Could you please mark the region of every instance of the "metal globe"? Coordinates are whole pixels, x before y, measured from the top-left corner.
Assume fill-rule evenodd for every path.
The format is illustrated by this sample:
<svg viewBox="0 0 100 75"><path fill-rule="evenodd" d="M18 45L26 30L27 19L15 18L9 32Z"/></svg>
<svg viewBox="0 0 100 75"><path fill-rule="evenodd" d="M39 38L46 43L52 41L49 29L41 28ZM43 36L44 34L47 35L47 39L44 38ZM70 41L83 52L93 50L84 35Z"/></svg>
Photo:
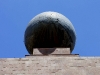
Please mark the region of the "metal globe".
<svg viewBox="0 0 100 75"><path fill-rule="evenodd" d="M70 47L71 53L73 50L75 45L76 39L76 35L75 30L72 24L69 20L69 19L62 15L62 14L55 12L47 11L49 12L45 12L41 13L33 18L29 23L25 31L24 40L25 45L27 50L28 50L29 54L32 54L33 52L33 48L54 48L50 50L51 49L47 49L46 51L44 50L43 52L43 49L42 50L40 49L39 50L41 53L47 55L45 54L49 54L52 53L55 49L55 48L61 48L65 48Z"/></svg>

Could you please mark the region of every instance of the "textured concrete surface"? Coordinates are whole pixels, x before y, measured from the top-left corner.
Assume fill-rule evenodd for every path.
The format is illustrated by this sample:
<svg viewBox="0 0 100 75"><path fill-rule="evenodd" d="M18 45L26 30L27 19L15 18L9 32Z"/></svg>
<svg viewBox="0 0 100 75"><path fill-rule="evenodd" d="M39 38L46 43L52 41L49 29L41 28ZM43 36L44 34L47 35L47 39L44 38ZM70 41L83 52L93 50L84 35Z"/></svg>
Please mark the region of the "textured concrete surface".
<svg viewBox="0 0 100 75"><path fill-rule="evenodd" d="M70 54L71 52L70 53L70 48L41 48L45 51L48 50L49 51L51 49L55 49L53 53L50 54ZM33 55L40 54L42 55L42 52L41 54L37 48L34 48L33 51Z"/></svg>
<svg viewBox="0 0 100 75"><path fill-rule="evenodd" d="M56 56L34 56L31 58L0 58L0 75L100 75L100 57L75 57L59 56L60 57Z"/></svg>

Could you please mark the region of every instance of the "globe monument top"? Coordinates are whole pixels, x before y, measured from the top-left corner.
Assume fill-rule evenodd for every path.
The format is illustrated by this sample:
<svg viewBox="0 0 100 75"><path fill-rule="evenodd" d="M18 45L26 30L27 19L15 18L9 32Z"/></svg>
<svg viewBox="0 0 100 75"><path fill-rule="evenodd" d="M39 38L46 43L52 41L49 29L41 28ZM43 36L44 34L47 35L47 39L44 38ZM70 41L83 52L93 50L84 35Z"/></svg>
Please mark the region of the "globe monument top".
<svg viewBox="0 0 100 75"><path fill-rule="evenodd" d="M56 12L48 11L49 12L45 12L41 13L33 18L29 23L25 31L24 38L26 49L28 50L29 54L32 54L34 49L37 48L39 51L40 52L44 55L46 55L50 54L55 51L56 48L70 48L70 52L72 52L74 48L76 40L76 35L75 30L72 24L69 20L69 19L65 17L65 16L61 14Z"/></svg>

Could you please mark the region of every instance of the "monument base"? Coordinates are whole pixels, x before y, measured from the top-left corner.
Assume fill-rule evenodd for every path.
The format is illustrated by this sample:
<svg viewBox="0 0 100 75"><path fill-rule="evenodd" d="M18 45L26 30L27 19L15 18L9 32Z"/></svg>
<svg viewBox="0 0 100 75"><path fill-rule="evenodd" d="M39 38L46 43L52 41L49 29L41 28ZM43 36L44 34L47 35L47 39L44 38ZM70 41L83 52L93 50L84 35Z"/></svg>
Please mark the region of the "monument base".
<svg viewBox="0 0 100 75"><path fill-rule="evenodd" d="M74 57L72 56L76 57L80 55L78 54L71 54L70 49L71 48L41 48L37 49L39 48L34 48L33 50L33 54L29 55L25 55L25 57L29 57L38 56L68 56L69 57L71 56ZM47 51L45 50L51 49L49 50L54 49L56 50L50 54L46 55L43 55L39 50L39 49L43 50Z"/></svg>

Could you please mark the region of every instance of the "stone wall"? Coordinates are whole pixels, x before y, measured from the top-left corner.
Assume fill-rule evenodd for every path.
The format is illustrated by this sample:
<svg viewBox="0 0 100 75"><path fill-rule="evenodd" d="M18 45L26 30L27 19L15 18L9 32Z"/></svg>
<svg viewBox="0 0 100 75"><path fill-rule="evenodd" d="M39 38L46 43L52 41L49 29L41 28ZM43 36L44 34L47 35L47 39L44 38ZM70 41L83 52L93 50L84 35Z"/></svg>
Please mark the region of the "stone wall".
<svg viewBox="0 0 100 75"><path fill-rule="evenodd" d="M59 56L28 56L30 57L22 58L0 58L0 75L100 75L100 57L75 57Z"/></svg>

